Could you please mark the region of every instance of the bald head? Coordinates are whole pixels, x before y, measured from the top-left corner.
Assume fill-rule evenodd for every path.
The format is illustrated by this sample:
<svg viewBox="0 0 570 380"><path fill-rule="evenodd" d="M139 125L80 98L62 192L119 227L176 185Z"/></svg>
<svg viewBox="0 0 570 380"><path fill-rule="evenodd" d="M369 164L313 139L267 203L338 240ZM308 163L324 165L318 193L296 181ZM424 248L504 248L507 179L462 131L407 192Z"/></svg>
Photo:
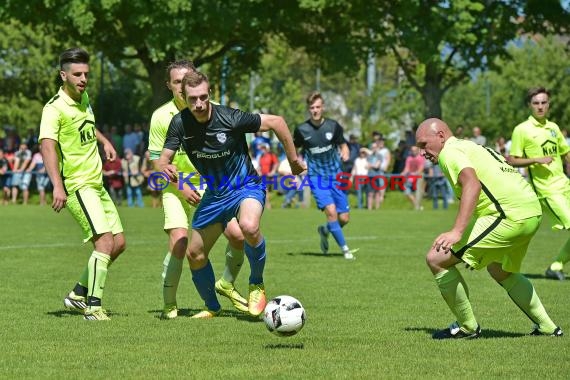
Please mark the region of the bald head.
<svg viewBox="0 0 570 380"><path fill-rule="evenodd" d="M431 118L423 121L419 126L416 133L416 144L423 156L434 163L438 163L439 154L448 139L453 136L453 134L445 122L436 118Z"/></svg>

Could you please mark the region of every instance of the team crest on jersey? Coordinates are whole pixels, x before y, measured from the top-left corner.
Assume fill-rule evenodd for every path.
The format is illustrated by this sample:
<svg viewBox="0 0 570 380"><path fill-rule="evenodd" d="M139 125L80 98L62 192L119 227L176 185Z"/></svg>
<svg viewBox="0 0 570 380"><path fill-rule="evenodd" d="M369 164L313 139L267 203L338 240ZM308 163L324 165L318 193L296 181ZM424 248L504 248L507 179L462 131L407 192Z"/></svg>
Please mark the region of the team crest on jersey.
<svg viewBox="0 0 570 380"><path fill-rule="evenodd" d="M332 139L333 135L334 134L330 132L326 132L325 135L326 139L330 141Z"/></svg>
<svg viewBox="0 0 570 380"><path fill-rule="evenodd" d="M222 144L224 144L226 142L227 138L226 134L222 132L221 133L217 133L216 136L217 140Z"/></svg>

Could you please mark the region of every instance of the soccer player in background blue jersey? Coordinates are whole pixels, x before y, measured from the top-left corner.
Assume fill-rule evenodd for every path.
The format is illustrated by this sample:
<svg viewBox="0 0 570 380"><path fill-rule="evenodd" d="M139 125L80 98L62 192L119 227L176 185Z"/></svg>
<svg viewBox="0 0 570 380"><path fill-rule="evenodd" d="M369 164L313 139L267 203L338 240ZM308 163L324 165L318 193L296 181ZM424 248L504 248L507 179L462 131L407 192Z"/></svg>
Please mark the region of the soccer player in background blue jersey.
<svg viewBox="0 0 570 380"><path fill-rule="evenodd" d="M346 162L349 157L349 151L347 143L343 136L343 128L337 121L330 119L325 119L323 115L324 107L324 101L320 92L312 92L307 98L307 104L309 108L310 118L296 128L294 132L294 140L295 146L303 148L304 156L307 162L309 183L318 208L325 213L327 220L326 224L318 226L318 230L321 240L321 251L327 255L329 248L328 237L329 233L333 235L334 239L341 248L346 259L354 259L353 253L358 250L350 250L346 242L341 228L349 222L349 204L346 194L339 188L340 184L336 180L337 175L342 172L341 159Z"/></svg>
<svg viewBox="0 0 570 380"><path fill-rule="evenodd" d="M181 146L208 186L195 211L192 223L192 232L188 250L193 281L199 294L205 303L206 309L193 317L198 318L212 318L219 314L221 307L216 297L214 272L208 257L210 250L231 219L236 217L245 238L244 250L250 264L248 310L251 315L258 316L264 311L266 300L263 273L266 259L265 241L259 226L265 200L265 184L254 169L249 155L245 134L272 130L282 143L293 173L298 174L307 169L298 157L287 125L282 117L268 114L254 114L215 104L210 103L210 87L207 77L200 72L189 71L184 75L182 86L184 97L188 107L173 117L168 130L163 150L158 162L159 167L174 181L178 180L178 171L171 161Z"/></svg>

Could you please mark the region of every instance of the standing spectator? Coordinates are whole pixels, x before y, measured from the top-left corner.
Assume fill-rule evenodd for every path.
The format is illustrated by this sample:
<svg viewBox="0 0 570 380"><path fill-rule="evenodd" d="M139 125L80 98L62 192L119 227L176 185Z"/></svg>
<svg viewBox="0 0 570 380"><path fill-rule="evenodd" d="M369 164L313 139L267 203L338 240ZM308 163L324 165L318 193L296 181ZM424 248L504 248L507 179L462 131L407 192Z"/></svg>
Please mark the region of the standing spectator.
<svg viewBox="0 0 570 380"><path fill-rule="evenodd" d="M293 175L290 164L286 157L280 161L277 171L278 171L278 174L281 178L279 182L282 187L284 191L284 200L281 206L283 208L287 208L292 207L293 201L297 194L299 203L303 204L303 191L300 187L302 180L299 175ZM298 203L295 207L299 207ZM297 157L301 158L300 156Z"/></svg>
<svg viewBox="0 0 570 380"><path fill-rule="evenodd" d="M29 187L31 180L31 173L25 172L31 162L32 154L25 142L21 142L19 150L15 153L13 169L12 188L12 203L16 204L18 197L18 190L21 189L23 197L23 204L27 204L29 196Z"/></svg>
<svg viewBox="0 0 570 380"><path fill-rule="evenodd" d="M124 153L124 157L122 160L122 173L126 186L127 203L128 207L134 207L135 203L139 207L144 207L142 196L142 186L144 182L144 177L140 170L140 156L133 154L133 151L129 149L125 149Z"/></svg>
<svg viewBox="0 0 570 380"><path fill-rule="evenodd" d="M391 163L392 157L390 150L385 146L385 142L384 138L380 138L377 142L378 148L378 153L381 158L381 164L380 168L381 174L388 178L388 171ZM379 195L379 200L380 206L384 202L386 190L388 186L385 184L387 186L382 186Z"/></svg>
<svg viewBox="0 0 570 380"><path fill-rule="evenodd" d="M103 165L103 179L109 194L114 204L118 206L122 205L123 196L123 192L124 182L122 172L122 164L121 160L118 159L111 161L107 159Z"/></svg>
<svg viewBox="0 0 570 380"><path fill-rule="evenodd" d="M552 215L553 229L569 231L570 227L570 181L563 171L563 160L568 161L570 149L557 124L546 119L549 109L549 93L544 87L530 88L527 94L527 102L531 110L531 114L528 119L515 127L512 136L511 155L508 162L515 167L527 167L530 181L541 202ZM551 279L564 280L565 276L563 272L564 265L570 261L570 237L545 272L546 277Z"/></svg>
<svg viewBox="0 0 570 380"><path fill-rule="evenodd" d="M448 191L448 182L440 168L438 164L434 164L430 161L426 161L426 167L428 170L428 187L429 193L432 199L433 209L439 209L439 198L441 195L443 209L447 209L449 196Z"/></svg>
<svg viewBox="0 0 570 380"><path fill-rule="evenodd" d="M472 135L471 141L472 141L479 145L486 146L487 139L486 138L484 135L482 135L481 129L478 127L473 127L472 131L473 137Z"/></svg>
<svg viewBox="0 0 570 380"><path fill-rule="evenodd" d="M345 259L353 260L355 251L348 248L342 229L350 220L350 209L347 197L343 191L338 189L339 184L336 177L341 169L341 161L348 161L348 147L343 135L343 128L338 122L332 119L326 119L323 114L324 110L324 101L322 95L318 92L313 92L308 96L306 101L309 109L310 118L296 128L294 132L294 138L295 146L302 147L308 168L308 180L315 185L311 189L319 209L324 212L326 219L326 224L318 226L317 230L320 236L322 254L328 254L328 234L332 234L336 242L341 249ZM324 182L324 186L318 184Z"/></svg>
<svg viewBox="0 0 570 380"><path fill-rule="evenodd" d="M382 157L379 152L378 141L371 144L371 151L367 158L368 164L367 168L368 170L368 178L369 178L367 190L367 206L368 210L379 209L380 207L380 197L381 199L380 189L388 185L382 181L378 176L383 175L381 168L382 164Z"/></svg>
<svg viewBox="0 0 570 380"><path fill-rule="evenodd" d="M349 157L347 161L343 162L343 172L348 173L352 172L355 160L359 157L360 150L361 146L356 135L350 134L348 144L349 153Z"/></svg>
<svg viewBox="0 0 570 380"><path fill-rule="evenodd" d="M117 126L113 125L110 129L111 137L111 141L114 147L117 152L122 152L124 151L123 146L123 138L119 132Z"/></svg>
<svg viewBox="0 0 570 380"><path fill-rule="evenodd" d="M268 184L272 183L272 179L276 176L279 163L277 156L271 151L269 144L260 144L261 151L261 155L259 157L259 171L260 175L264 178L264 181ZM270 196L272 190L272 185L268 185L267 188L266 198L265 202L265 206L267 209L271 209Z"/></svg>
<svg viewBox="0 0 570 380"><path fill-rule="evenodd" d="M5 157L4 152L2 148L0 148L0 191L2 192L1 199L2 204L5 205L7 204L10 196L10 186L7 186L8 177L12 175L7 173L9 170L9 165L8 161Z"/></svg>
<svg viewBox="0 0 570 380"><path fill-rule="evenodd" d="M271 145L271 140L268 138L264 136L262 132L256 132L253 139L250 144L250 151L252 158L253 159L257 160L259 163L259 159L262 153L263 153L262 148L263 144Z"/></svg>
<svg viewBox="0 0 570 380"><path fill-rule="evenodd" d="M136 153L139 145L141 141L141 135L133 130L132 124L125 124L125 133L123 137L123 148L124 148L123 152L130 150L134 154Z"/></svg>
<svg viewBox="0 0 570 380"><path fill-rule="evenodd" d="M38 136L36 133L34 128L28 128L27 133L27 135L24 140L31 151L34 152L38 151L39 148L38 143Z"/></svg>
<svg viewBox="0 0 570 380"><path fill-rule="evenodd" d="M35 151L33 155L31 163L26 172L30 174L35 176L36 187L38 191L40 198L40 205L46 205L46 188L50 182L49 177L47 174L43 159L43 157L39 151L39 145L36 145Z"/></svg>
<svg viewBox="0 0 570 380"><path fill-rule="evenodd" d="M405 185L405 194L412 204L413 208L416 210L422 210L421 203L423 195L423 189L424 183L423 179L425 163L425 158L419 154L419 149L415 146L411 146L411 155L406 160L405 167L401 174L403 176L408 176ZM415 176L413 178L409 176Z"/></svg>
<svg viewBox="0 0 570 380"><path fill-rule="evenodd" d="M355 188L357 200L357 208L362 209L365 204L367 200L367 189L368 185L361 182L357 180L357 176L360 178L368 177L368 155L370 154L370 150L362 146L359 151L359 156L355 159L353 167L351 174L352 174L353 181ZM363 203L363 196L364 195L365 200Z"/></svg>
<svg viewBox="0 0 570 380"><path fill-rule="evenodd" d="M7 153L15 153L20 145L21 140L15 128L13 127L8 127L6 131L6 136L4 140L4 151Z"/></svg>
<svg viewBox="0 0 570 380"><path fill-rule="evenodd" d="M151 175L154 171L152 159L151 161L150 156L150 152L147 150L144 155L142 164L141 165L141 170L144 176L145 180L145 184L149 185L148 184L148 180ZM160 191L148 185L148 189L150 193L152 202L152 208L162 208L162 195Z"/></svg>
<svg viewBox="0 0 570 380"><path fill-rule="evenodd" d="M400 140L396 149L394 152L395 157L393 166L392 173L399 174L404 170L405 164L407 158L410 154L410 149L404 140Z"/></svg>
<svg viewBox="0 0 570 380"><path fill-rule="evenodd" d="M499 153L504 157L508 157L509 155L509 150L507 145L506 140L503 136L499 136L497 140L495 146L495 150Z"/></svg>
<svg viewBox="0 0 570 380"><path fill-rule="evenodd" d="M460 139L464 139L465 138L464 133L465 133L463 125L459 124L460 125L457 125L455 132L455 137Z"/></svg>

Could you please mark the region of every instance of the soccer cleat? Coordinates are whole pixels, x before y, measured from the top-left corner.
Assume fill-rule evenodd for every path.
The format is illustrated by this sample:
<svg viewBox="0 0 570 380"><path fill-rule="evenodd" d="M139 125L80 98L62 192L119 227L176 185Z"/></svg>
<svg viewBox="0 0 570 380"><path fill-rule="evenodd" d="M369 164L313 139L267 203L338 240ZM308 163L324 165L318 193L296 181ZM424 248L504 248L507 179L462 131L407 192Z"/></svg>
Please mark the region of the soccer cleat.
<svg viewBox="0 0 570 380"><path fill-rule="evenodd" d="M267 303L266 298L265 291L263 283L259 284L249 284L249 290L248 309L249 313L253 316L258 316L263 313L264 310Z"/></svg>
<svg viewBox="0 0 570 380"><path fill-rule="evenodd" d="M160 316L160 319L165 320L171 320L177 318L178 314L178 310L176 305L172 305L174 306L165 306Z"/></svg>
<svg viewBox="0 0 570 380"><path fill-rule="evenodd" d="M547 278L554 279L562 281L565 280L565 276L563 272L561 270L559 271L552 270L549 266L545 272L545 275Z"/></svg>
<svg viewBox="0 0 570 380"><path fill-rule="evenodd" d="M346 250L348 251L343 252L344 258L348 260L354 260L356 259L354 255L353 254L359 251L359 248L355 248L357 249Z"/></svg>
<svg viewBox="0 0 570 380"><path fill-rule="evenodd" d="M221 311L221 309L217 311L205 310L204 310L192 316L191 318L196 319L210 319L216 317Z"/></svg>
<svg viewBox="0 0 570 380"><path fill-rule="evenodd" d="M441 330L435 332L432 336L433 339L439 339L437 340L446 339L474 339L478 338L481 334L481 329L479 324L474 332L466 332L460 328L457 322L453 322L448 328Z"/></svg>
<svg viewBox="0 0 570 380"><path fill-rule="evenodd" d="M86 309L85 312L84 316L84 320L110 320L110 319L107 315L105 310L101 308L99 308L92 310Z"/></svg>
<svg viewBox="0 0 570 380"><path fill-rule="evenodd" d="M217 293L229 299L232 303L235 308L240 311L246 313L248 312L248 304L247 300L243 297L241 295L230 282L231 288L227 288L222 285L222 280L218 280L215 284L215 289Z"/></svg>
<svg viewBox="0 0 570 380"><path fill-rule="evenodd" d="M320 247L323 254L327 254L329 249L328 236L328 232L325 231L325 226L320 225L319 227L318 225L318 232L320 236Z"/></svg>
<svg viewBox="0 0 570 380"><path fill-rule="evenodd" d="M64 299L64 305L67 309L79 311L79 312L84 313L87 308L86 298L82 296L77 296L72 290Z"/></svg>
<svg viewBox="0 0 570 380"><path fill-rule="evenodd" d="M563 331L560 327L556 327L554 331L551 333L544 333L539 330L539 326L534 324L534 328L529 335L534 336L547 336L560 337L564 335Z"/></svg>

